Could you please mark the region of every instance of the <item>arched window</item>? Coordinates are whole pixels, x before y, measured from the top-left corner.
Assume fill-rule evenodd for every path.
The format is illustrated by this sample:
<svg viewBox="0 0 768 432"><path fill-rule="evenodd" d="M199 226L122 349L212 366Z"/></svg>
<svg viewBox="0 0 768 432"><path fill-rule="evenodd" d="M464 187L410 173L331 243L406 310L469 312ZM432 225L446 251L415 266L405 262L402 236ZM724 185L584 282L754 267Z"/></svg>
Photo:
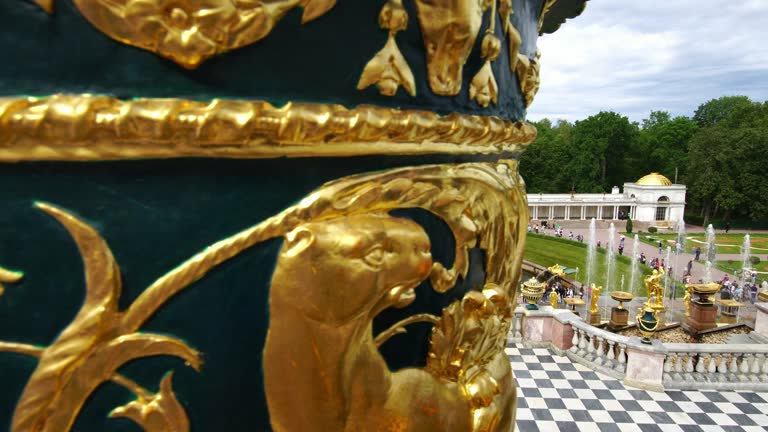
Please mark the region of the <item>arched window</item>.
<svg viewBox="0 0 768 432"><path fill-rule="evenodd" d="M662 196L657 199L658 206L657 204L655 219L657 221L663 221L667 219L667 211L669 202L669 198L666 196Z"/></svg>

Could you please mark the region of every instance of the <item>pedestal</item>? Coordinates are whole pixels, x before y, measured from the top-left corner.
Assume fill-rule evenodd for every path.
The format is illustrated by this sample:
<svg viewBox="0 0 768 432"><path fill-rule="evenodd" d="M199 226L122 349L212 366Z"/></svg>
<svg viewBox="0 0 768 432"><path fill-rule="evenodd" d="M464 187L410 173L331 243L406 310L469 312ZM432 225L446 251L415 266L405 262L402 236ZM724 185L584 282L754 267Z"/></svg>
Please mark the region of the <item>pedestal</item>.
<svg viewBox="0 0 768 432"><path fill-rule="evenodd" d="M758 301L763 302L768 302L768 291L762 291L758 293Z"/></svg>
<svg viewBox="0 0 768 432"><path fill-rule="evenodd" d="M692 334L696 334L701 331L711 329L717 327L716 321L717 311L717 307L713 304L702 304L695 302L691 302L690 313L683 324L685 330Z"/></svg>
<svg viewBox="0 0 768 432"><path fill-rule="evenodd" d="M629 311L625 308L613 307L611 310L611 316L610 320L608 324L608 328L612 330L627 326L628 324Z"/></svg>
<svg viewBox="0 0 768 432"><path fill-rule="evenodd" d="M594 314L590 312L589 315L589 323L592 325L597 325L601 324L601 316L598 312Z"/></svg>

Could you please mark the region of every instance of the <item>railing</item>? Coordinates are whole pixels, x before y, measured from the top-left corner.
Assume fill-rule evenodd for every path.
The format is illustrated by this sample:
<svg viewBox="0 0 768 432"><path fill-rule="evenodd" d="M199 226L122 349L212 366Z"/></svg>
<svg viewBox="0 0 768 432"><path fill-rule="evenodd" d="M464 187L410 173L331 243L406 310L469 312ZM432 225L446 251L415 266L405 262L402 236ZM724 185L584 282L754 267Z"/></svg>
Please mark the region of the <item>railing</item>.
<svg viewBox="0 0 768 432"><path fill-rule="evenodd" d="M522 332L523 318L526 309L522 306L518 306L513 313L512 320L512 324L510 328L509 337L509 341L514 343L518 343L522 342L523 338Z"/></svg>
<svg viewBox="0 0 768 432"><path fill-rule="evenodd" d="M748 389L754 391L763 391L768 390L768 345L764 344L673 344L663 344L666 351L662 383L665 389L706 389L735 390Z"/></svg>
<svg viewBox="0 0 768 432"><path fill-rule="evenodd" d="M690 344L662 343L656 339L651 345L641 344L640 338L623 336L592 326L570 311L556 310L546 307L534 313L519 305L513 314L510 338L512 342L535 346L546 343L557 353L565 354L573 361L602 373L624 381L627 385L656 391L674 389L684 390L697 389L768 391L768 338L765 330L752 332L750 338L758 342L746 344ZM529 318L552 327L542 332L540 324L534 325L529 330L526 323Z"/></svg>
<svg viewBox="0 0 768 432"><path fill-rule="evenodd" d="M627 358L626 349L630 341L628 337L616 334L594 327L578 318L569 322L574 332L572 339L572 346L567 352L568 357L577 362L610 376L621 379L626 375Z"/></svg>

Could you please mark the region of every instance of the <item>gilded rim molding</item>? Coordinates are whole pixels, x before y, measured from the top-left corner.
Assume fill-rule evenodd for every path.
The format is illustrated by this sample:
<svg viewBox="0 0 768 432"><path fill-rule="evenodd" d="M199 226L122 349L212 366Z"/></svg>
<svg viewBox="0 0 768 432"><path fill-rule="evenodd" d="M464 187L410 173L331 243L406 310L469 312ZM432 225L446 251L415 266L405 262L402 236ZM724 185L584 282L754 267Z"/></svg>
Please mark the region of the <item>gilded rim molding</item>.
<svg viewBox="0 0 768 432"><path fill-rule="evenodd" d="M365 105L350 109L331 104L289 103L279 109L264 101L218 100L207 102L178 99L140 99L125 101L110 97L86 95L55 95L42 98L0 98L0 162L44 160L100 160L195 157L252 158L402 154L407 155L444 153L453 154L471 154L516 152L536 137L536 128L525 122L504 120L497 117L458 114L440 115L429 111L403 110Z"/></svg>

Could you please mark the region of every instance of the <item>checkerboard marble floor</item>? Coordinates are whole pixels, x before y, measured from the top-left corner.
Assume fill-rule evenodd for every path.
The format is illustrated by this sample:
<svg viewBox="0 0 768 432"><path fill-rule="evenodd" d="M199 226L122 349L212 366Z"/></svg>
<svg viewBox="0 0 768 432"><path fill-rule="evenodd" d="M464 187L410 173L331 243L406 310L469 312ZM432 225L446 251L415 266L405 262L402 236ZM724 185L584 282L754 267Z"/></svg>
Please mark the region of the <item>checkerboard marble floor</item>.
<svg viewBox="0 0 768 432"><path fill-rule="evenodd" d="M624 386L620 381L593 371L577 363L572 363L568 357L555 355L547 349L525 349L510 345L507 350L516 378L518 390L517 431L523 432L548 431L581 432L679 431L690 432L738 431L745 432L768 431L768 393L740 392L688 391L649 392Z"/></svg>

